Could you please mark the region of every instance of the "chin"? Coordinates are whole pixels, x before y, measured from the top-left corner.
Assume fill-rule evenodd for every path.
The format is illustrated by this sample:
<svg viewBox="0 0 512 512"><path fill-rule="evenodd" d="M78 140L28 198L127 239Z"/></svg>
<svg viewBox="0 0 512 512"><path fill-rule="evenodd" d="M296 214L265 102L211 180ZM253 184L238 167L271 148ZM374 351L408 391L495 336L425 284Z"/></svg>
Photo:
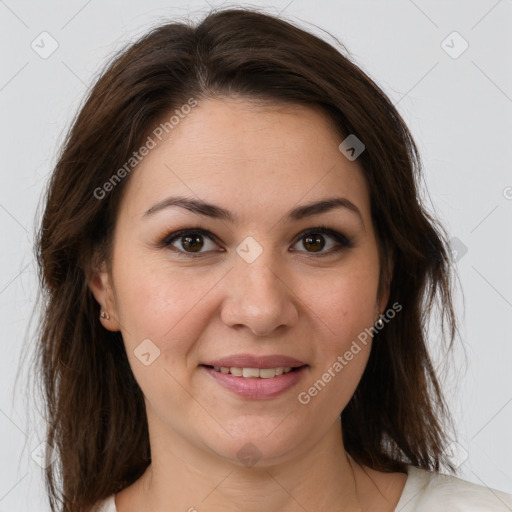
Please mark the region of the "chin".
<svg viewBox="0 0 512 512"><path fill-rule="evenodd" d="M296 455L300 447L304 447L306 435L301 436L299 432L293 436L293 428L287 421L282 421L287 416L283 415L280 425L278 421L263 418L259 425L255 426L251 418L245 422L237 418L237 429L226 429L232 434L232 438L221 428L222 438L207 439L203 441L215 455L240 466L253 467L268 467L285 461Z"/></svg>

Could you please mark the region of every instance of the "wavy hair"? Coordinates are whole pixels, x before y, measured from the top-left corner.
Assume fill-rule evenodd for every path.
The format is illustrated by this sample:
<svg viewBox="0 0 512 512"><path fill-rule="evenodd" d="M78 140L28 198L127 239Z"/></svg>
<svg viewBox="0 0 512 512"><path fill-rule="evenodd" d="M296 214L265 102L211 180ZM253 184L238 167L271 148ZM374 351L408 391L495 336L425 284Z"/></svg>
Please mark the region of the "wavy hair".
<svg viewBox="0 0 512 512"><path fill-rule="evenodd" d="M45 481L52 511L88 512L96 502L132 484L152 462L143 395L130 369L121 334L104 329L99 322L99 308L88 286L97 252L109 262L112 237L119 202L129 174L99 200L94 191L103 186L130 158L164 117L193 97L197 100L227 96L266 101L279 105L298 104L320 109L333 123L342 138L354 133L367 147L358 158L369 188L372 221L377 235L381 268L379 291L388 283L390 287L389 305L397 301L404 310L380 332L357 390L341 414L345 450L359 463L381 471L404 471L407 464L428 470L455 469L445 455L448 429L453 425L429 352L427 322L440 300L443 336L451 348L458 328L452 305L451 270L447 235L440 223L423 206L420 191L423 165L409 129L389 98L350 58L347 52L279 17L251 9L229 9L209 12L198 24L171 22L159 25L114 56L87 95L63 143L44 198L44 210L35 244L43 303L37 338L37 374L44 393L48 443L59 456L45 471Z"/></svg>

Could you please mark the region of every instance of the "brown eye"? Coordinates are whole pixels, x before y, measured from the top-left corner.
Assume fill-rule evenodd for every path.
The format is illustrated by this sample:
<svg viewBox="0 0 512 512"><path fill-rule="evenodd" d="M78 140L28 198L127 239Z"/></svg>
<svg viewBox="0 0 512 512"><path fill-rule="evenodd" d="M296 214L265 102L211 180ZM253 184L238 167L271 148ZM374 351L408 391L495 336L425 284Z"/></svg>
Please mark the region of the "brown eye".
<svg viewBox="0 0 512 512"><path fill-rule="evenodd" d="M202 248L204 244L202 240L202 235L188 235L182 237L182 246L185 250L194 252L198 252Z"/></svg>
<svg viewBox="0 0 512 512"><path fill-rule="evenodd" d="M226 252L213 241L217 239L213 234L206 230L197 228L198 229L187 229L176 232L169 235L160 242L161 246L171 249L180 256L200 257L206 253L217 252ZM301 234L294 245L301 243L303 249L299 249L298 252L305 252L309 254L321 256L333 254L345 249L354 247L354 243L348 238L335 230L323 227L313 228Z"/></svg>
<svg viewBox="0 0 512 512"><path fill-rule="evenodd" d="M304 240L304 247L309 250L313 252L317 252L322 250L325 245L325 243L323 235L317 234L311 235L306 235L303 240Z"/></svg>
<svg viewBox="0 0 512 512"><path fill-rule="evenodd" d="M213 235L212 235L205 231L196 229L197 230L182 230L168 236L163 240L162 245L170 248L180 255L184 255L199 256L204 253L218 249L218 247L213 241Z"/></svg>
<svg viewBox="0 0 512 512"><path fill-rule="evenodd" d="M315 254L316 252L318 256L322 256L332 254L342 250L346 248L350 248L354 247L354 243L348 238L342 234L332 229L321 226L323 227L313 228L301 234L297 241L298 245L300 242L306 253ZM305 252L300 249L299 252Z"/></svg>

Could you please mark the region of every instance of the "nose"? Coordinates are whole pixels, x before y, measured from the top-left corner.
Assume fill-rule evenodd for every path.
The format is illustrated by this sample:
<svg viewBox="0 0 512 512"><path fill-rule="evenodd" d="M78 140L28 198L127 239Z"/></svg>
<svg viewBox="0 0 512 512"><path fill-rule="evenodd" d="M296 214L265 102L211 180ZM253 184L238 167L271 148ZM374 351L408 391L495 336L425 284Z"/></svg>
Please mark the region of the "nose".
<svg viewBox="0 0 512 512"><path fill-rule="evenodd" d="M298 322L298 299L293 292L293 284L289 282L289 274L284 272L274 265L270 266L271 262L261 255L255 262L248 263L241 259L235 263L235 267L228 274L224 283L225 289L225 298L222 305L221 318L225 325L232 328L240 329L247 328L256 336L270 336L280 329L290 328Z"/></svg>

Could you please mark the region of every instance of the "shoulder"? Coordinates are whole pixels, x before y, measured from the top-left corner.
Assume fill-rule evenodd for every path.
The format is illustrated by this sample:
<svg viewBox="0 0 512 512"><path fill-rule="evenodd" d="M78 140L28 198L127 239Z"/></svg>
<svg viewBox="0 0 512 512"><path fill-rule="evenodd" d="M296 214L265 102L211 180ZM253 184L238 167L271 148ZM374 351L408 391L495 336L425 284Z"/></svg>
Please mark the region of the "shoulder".
<svg viewBox="0 0 512 512"><path fill-rule="evenodd" d="M431 510L457 512L484 512L489 511L502 512L512 512L512 495L481 485L475 484L458 477L429 471L409 466L407 482L400 500L396 508L396 512L431 512Z"/></svg>
<svg viewBox="0 0 512 512"><path fill-rule="evenodd" d="M105 499L96 503L91 511L92 512L117 512L114 499L115 495L113 493L112 495Z"/></svg>

